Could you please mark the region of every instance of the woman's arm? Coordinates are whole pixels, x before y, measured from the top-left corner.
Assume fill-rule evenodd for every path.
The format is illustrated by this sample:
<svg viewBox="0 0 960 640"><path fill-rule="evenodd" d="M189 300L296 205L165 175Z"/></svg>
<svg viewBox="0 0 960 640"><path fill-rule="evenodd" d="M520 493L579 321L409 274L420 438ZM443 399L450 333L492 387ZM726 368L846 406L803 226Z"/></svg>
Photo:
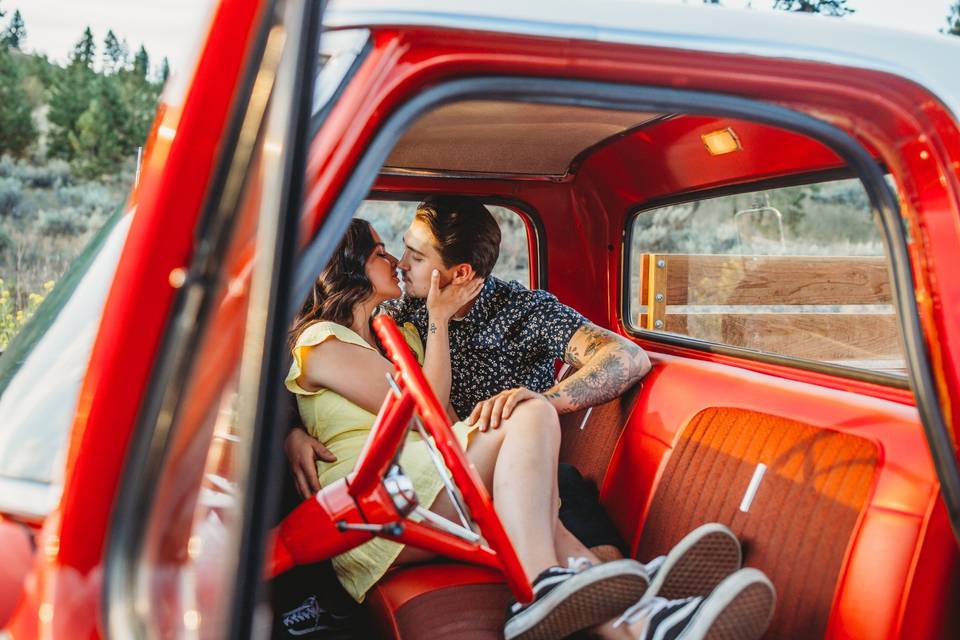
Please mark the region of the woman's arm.
<svg viewBox="0 0 960 640"><path fill-rule="evenodd" d="M375 350L333 339L329 339L317 345L307 348L303 355L303 372L298 380L301 387L309 391L315 391L321 388L326 388L336 392L360 407L374 414L378 412L390 388L386 380L386 375L392 375L394 371L392 364Z"/></svg>
<svg viewBox="0 0 960 640"><path fill-rule="evenodd" d="M431 284L427 299L428 322L423 370L442 407L449 405L451 384L451 365L448 328L450 320L454 314L478 295L483 285L483 279L474 277L464 282L452 282L441 290L439 283L439 272L434 270L431 277Z"/></svg>

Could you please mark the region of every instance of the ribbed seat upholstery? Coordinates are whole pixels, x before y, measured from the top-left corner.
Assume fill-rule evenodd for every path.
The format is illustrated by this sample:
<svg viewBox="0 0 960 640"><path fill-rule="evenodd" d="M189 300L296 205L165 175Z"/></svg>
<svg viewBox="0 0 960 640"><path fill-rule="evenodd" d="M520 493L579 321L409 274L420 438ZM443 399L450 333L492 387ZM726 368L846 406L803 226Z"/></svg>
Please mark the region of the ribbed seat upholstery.
<svg viewBox="0 0 960 640"><path fill-rule="evenodd" d="M778 605L768 638L816 638L824 635L845 553L872 486L878 457L876 444L861 437L813 427L798 422L742 409L710 408L699 413L684 427L659 482L644 525L636 556L645 560L667 552L685 533L708 520L726 523L745 544L745 564L765 571L778 590ZM741 512L739 507L759 462L768 466L748 512Z"/></svg>

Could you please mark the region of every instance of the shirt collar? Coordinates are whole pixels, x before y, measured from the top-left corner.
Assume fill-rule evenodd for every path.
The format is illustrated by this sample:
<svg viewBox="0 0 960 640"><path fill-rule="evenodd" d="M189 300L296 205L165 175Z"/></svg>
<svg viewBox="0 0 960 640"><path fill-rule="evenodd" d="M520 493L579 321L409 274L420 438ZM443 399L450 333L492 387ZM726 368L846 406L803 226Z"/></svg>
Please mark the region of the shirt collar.
<svg viewBox="0 0 960 640"><path fill-rule="evenodd" d="M467 314L462 320L472 322L481 321L487 318L491 307L494 290L496 288L495 277L491 275L486 280L474 303L471 307Z"/></svg>

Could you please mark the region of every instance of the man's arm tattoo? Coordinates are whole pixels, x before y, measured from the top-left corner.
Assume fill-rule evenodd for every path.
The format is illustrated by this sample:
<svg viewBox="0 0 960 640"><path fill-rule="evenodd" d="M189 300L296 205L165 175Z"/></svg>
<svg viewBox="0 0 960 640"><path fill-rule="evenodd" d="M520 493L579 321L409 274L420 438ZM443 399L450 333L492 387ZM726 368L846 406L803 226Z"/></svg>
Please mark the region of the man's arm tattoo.
<svg viewBox="0 0 960 640"><path fill-rule="evenodd" d="M563 385L563 390L574 404L579 408L601 404L619 396L631 380L629 369L616 353L610 353L602 358L598 364L582 371L570 378L567 383Z"/></svg>
<svg viewBox="0 0 960 640"><path fill-rule="evenodd" d="M589 323L584 325L576 332L568 345L564 359L567 364L580 368L593 356L603 348L614 341L610 334L606 331ZM582 346L583 353L579 352Z"/></svg>
<svg viewBox="0 0 960 640"><path fill-rule="evenodd" d="M586 332L587 343L584 354L584 358L589 358L603 347L613 341L611 337L604 331L589 325L585 326Z"/></svg>

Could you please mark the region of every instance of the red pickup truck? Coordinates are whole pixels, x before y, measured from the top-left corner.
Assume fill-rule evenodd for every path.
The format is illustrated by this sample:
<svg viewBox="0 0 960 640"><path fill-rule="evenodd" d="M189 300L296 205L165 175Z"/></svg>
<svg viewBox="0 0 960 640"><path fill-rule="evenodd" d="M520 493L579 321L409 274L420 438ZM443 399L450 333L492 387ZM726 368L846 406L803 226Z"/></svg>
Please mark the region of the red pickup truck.
<svg viewBox="0 0 960 640"><path fill-rule="evenodd" d="M503 272L554 294L595 322L637 342L650 354L654 368L637 388L604 406L563 417L561 456L598 487L599 499L634 557L653 558L698 522L723 521L745 542L745 564L763 569L779 592L769 638L955 638L960 634L958 425L960 421L960 316L948 301L960 299L960 39L923 37L817 17L638 2L425 2L217 1L193 69L167 87L127 211L107 226L0 359L0 624L12 638L247 637L270 629L266 573L316 559L294 548L313 534L337 538L322 497L294 523L279 508L284 478L286 335L293 313L358 211L382 229L428 194L473 195L497 211L515 247ZM366 596L364 622L383 637L496 637L503 619L489 604L526 593L488 501L466 467L454 475L487 541L445 543L453 560L392 571ZM446 427L430 410L430 391L407 374L404 393L436 431ZM743 497L761 465L766 471L748 502ZM367 473L366 491L381 491L383 477ZM456 467L456 447L442 453Z"/></svg>

